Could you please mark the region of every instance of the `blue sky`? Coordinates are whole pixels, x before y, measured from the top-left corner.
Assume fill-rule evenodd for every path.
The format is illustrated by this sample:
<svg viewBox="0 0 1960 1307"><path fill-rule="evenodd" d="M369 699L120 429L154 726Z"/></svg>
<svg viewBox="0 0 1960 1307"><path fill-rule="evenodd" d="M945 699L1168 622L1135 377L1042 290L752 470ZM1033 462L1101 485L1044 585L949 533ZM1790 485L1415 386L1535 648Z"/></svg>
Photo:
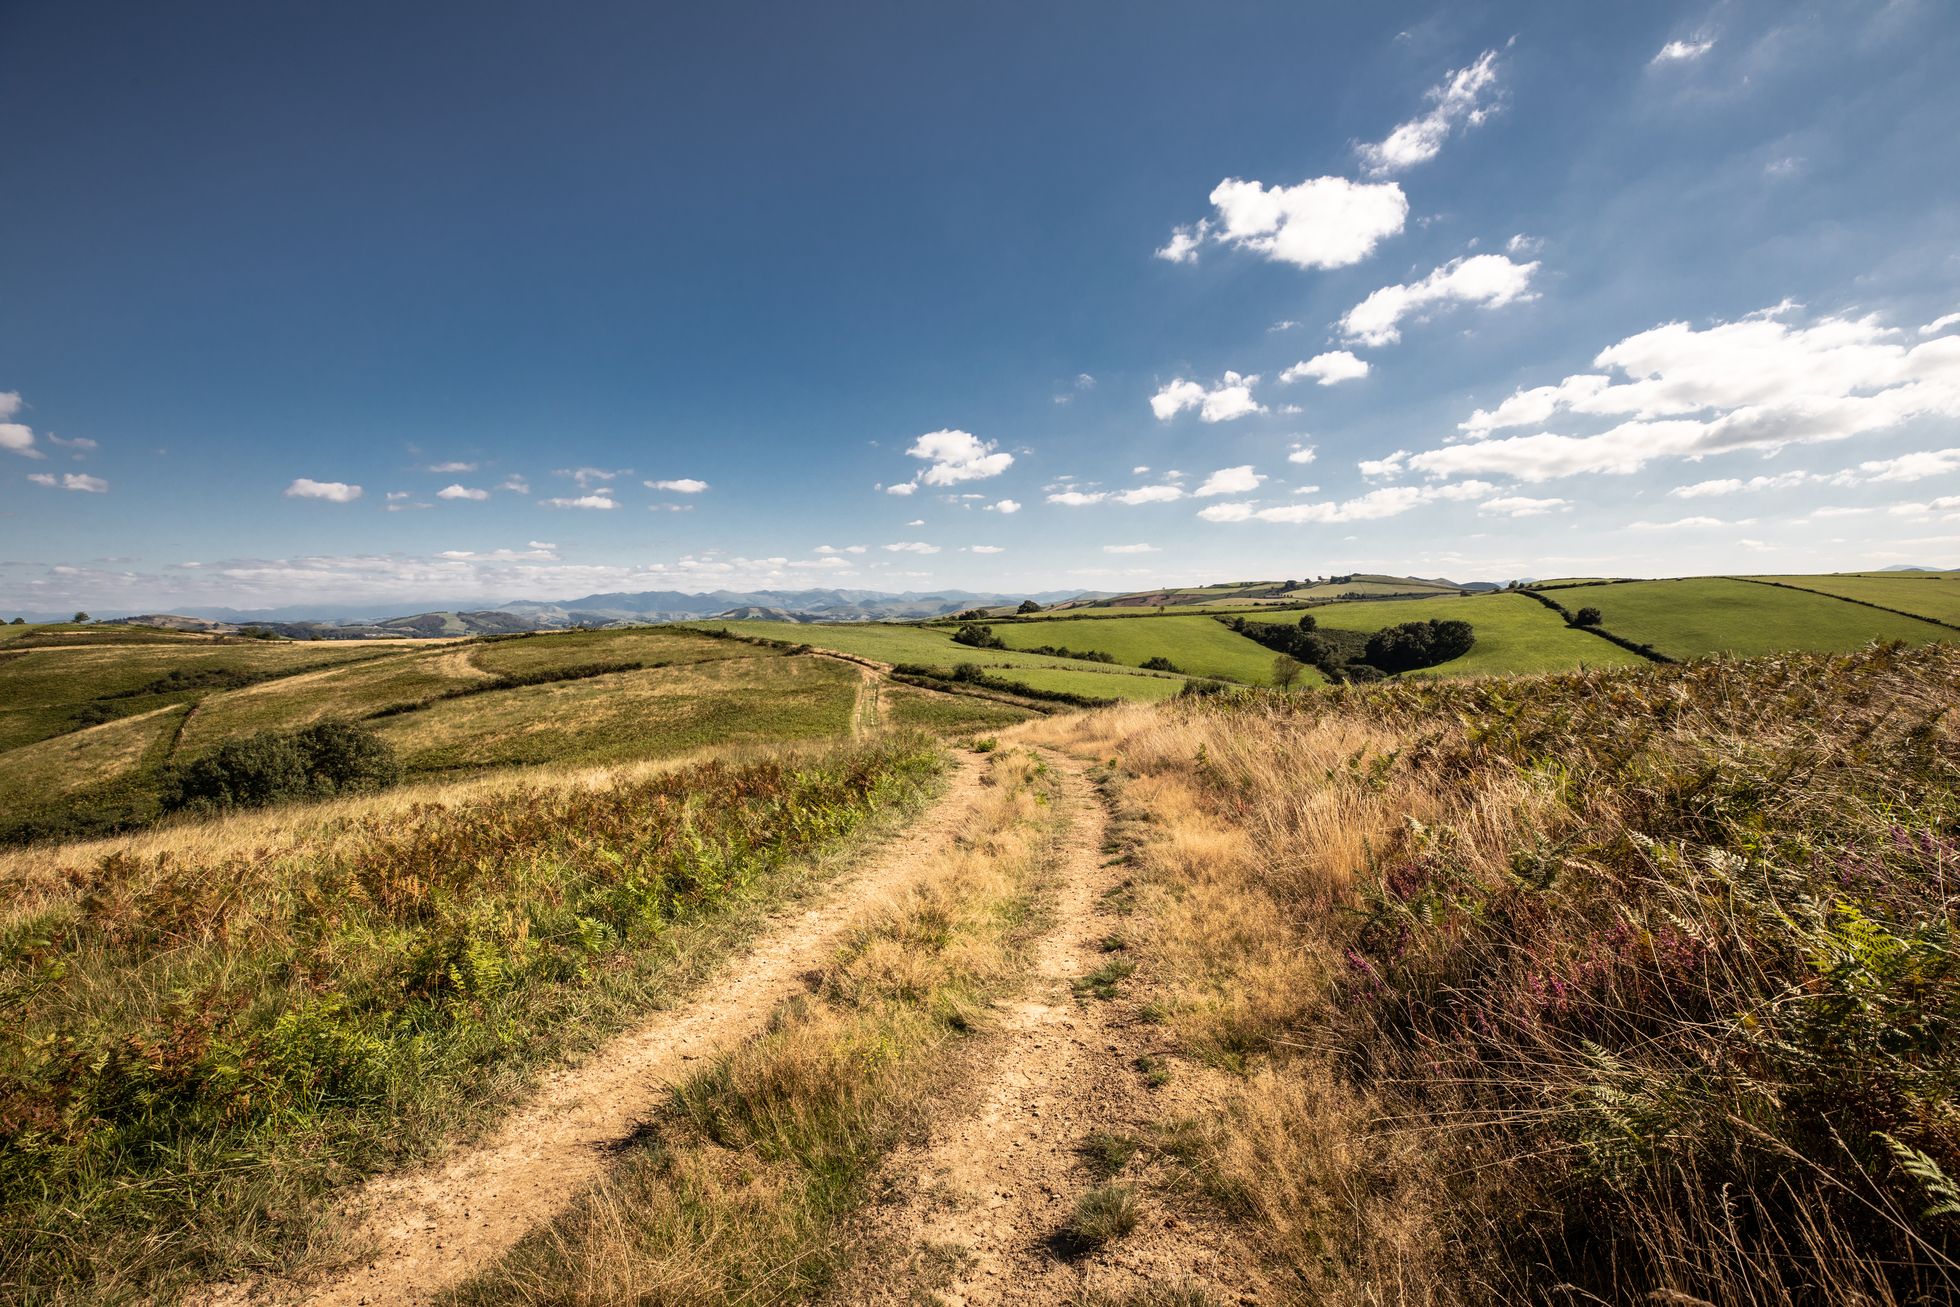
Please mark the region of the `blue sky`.
<svg viewBox="0 0 1960 1307"><path fill-rule="evenodd" d="M660 588L1091 589L1366 569L1468 578L1805 570L1960 560L1960 317L1960 205L1960 10L1942 2L1700 4L1026 5L8 4L0 19L0 610L485 600Z"/></svg>

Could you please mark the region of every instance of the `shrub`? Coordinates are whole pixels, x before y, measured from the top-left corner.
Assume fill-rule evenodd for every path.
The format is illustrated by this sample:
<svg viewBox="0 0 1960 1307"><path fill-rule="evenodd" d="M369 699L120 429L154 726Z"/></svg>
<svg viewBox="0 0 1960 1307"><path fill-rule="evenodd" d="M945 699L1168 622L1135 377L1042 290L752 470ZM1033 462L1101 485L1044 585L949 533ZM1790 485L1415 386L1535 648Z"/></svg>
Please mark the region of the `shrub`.
<svg viewBox="0 0 1960 1307"><path fill-rule="evenodd" d="M1037 613L1043 611L1042 606L1037 602L1031 599L1025 599L1016 610L1018 614L1024 614Z"/></svg>
<svg viewBox="0 0 1960 1307"><path fill-rule="evenodd" d="M1313 631L1317 629L1317 618L1310 612L1302 614L1297 625L1301 631Z"/></svg>
<svg viewBox="0 0 1960 1307"><path fill-rule="evenodd" d="M1162 656L1153 656L1142 663L1141 667L1146 670L1177 672L1181 670L1169 658Z"/></svg>
<svg viewBox="0 0 1960 1307"><path fill-rule="evenodd" d="M1304 665L1296 658L1289 654L1282 653L1275 657L1272 664L1272 677L1274 684L1283 689L1290 689L1298 682L1304 671Z"/></svg>
<svg viewBox="0 0 1960 1307"><path fill-rule="evenodd" d="M1574 619L1574 624L1581 627L1596 627L1602 624L1602 614L1599 608L1590 606L1579 609Z"/></svg>
<svg viewBox="0 0 1960 1307"><path fill-rule="evenodd" d="M953 641L970 647L985 649L1005 649L1005 644L991 627L972 622L966 622L960 626L953 636Z"/></svg>
<svg viewBox="0 0 1960 1307"><path fill-rule="evenodd" d="M1384 629L1369 637L1363 661L1383 672L1394 673L1434 666L1467 653L1474 643L1474 635L1470 623L1459 621L1432 621L1402 624Z"/></svg>
<svg viewBox="0 0 1960 1307"><path fill-rule="evenodd" d="M226 741L211 753L175 770L164 785L164 806L254 807L297 798L323 796L382 788L400 779L400 764L384 741L362 727L327 721L291 733L263 732Z"/></svg>

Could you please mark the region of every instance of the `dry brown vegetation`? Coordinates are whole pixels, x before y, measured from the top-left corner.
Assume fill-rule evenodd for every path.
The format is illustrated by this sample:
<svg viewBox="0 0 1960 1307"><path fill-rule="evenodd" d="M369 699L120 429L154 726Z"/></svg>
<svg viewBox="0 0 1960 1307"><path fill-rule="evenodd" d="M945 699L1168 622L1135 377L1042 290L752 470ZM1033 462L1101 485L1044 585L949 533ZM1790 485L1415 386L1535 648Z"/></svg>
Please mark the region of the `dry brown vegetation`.
<svg viewBox="0 0 1960 1307"><path fill-rule="evenodd" d="M1140 970L1186 1058L1213 1068L1218 1104L1201 1119L1201 1185L1305 1299L1349 1303L1573 1301L1769 1304L1947 1302L1959 1282L1960 1115L1955 1112L1960 975L1952 945L1960 759L1952 721L1960 658L1950 647L1862 652L1515 681L1419 685L1109 711L1028 728L1051 742L1121 763L1140 872Z"/></svg>

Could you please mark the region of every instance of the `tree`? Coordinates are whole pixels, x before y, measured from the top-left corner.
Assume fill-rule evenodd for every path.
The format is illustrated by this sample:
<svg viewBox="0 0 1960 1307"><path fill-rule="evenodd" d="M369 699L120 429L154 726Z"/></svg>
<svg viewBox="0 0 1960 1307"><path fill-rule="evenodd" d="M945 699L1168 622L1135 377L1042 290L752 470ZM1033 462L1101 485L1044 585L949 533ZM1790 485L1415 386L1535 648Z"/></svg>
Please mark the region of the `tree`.
<svg viewBox="0 0 1960 1307"><path fill-rule="evenodd" d="M74 624L88 623L91 619L88 613L78 610L71 619Z"/></svg>
<svg viewBox="0 0 1960 1307"><path fill-rule="evenodd" d="M1141 665L1142 669L1169 672L1177 672L1181 670L1167 657L1159 655L1145 660Z"/></svg>
<svg viewBox="0 0 1960 1307"><path fill-rule="evenodd" d="M1016 610L1018 614L1024 614L1037 613L1043 611L1041 605L1030 598L1023 600Z"/></svg>
<svg viewBox="0 0 1960 1307"><path fill-rule="evenodd" d="M1312 631L1317 629L1317 620L1311 612L1302 613L1298 623L1299 629L1303 631Z"/></svg>
<svg viewBox="0 0 1960 1307"><path fill-rule="evenodd" d="M1272 665L1272 678L1275 685L1282 689L1291 689L1300 679L1304 671L1304 665L1290 654L1280 654L1274 658Z"/></svg>
<svg viewBox="0 0 1960 1307"><path fill-rule="evenodd" d="M26 618L17 615L11 622L10 625L22 625L26 624Z"/></svg>
<svg viewBox="0 0 1960 1307"><path fill-rule="evenodd" d="M1601 625L1602 615L1600 608L1588 606L1580 609L1574 620L1575 625L1581 627L1597 627Z"/></svg>
<svg viewBox="0 0 1960 1307"><path fill-rule="evenodd" d="M1004 649L1005 645L991 627L969 622L959 627L951 639L955 642L975 648L990 649Z"/></svg>

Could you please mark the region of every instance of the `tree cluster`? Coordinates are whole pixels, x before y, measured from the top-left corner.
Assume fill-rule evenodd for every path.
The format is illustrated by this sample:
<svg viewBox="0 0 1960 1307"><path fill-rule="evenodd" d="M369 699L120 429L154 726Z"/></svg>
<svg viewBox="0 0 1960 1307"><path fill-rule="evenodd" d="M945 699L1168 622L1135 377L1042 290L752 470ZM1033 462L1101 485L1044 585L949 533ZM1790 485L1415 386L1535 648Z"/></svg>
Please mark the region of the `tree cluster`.
<svg viewBox="0 0 1960 1307"><path fill-rule="evenodd" d="M211 753L174 770L164 786L165 806L255 807L291 799L329 796L383 788L400 780L402 767L387 744L371 731L346 723L325 722L293 732L260 732L226 741Z"/></svg>

